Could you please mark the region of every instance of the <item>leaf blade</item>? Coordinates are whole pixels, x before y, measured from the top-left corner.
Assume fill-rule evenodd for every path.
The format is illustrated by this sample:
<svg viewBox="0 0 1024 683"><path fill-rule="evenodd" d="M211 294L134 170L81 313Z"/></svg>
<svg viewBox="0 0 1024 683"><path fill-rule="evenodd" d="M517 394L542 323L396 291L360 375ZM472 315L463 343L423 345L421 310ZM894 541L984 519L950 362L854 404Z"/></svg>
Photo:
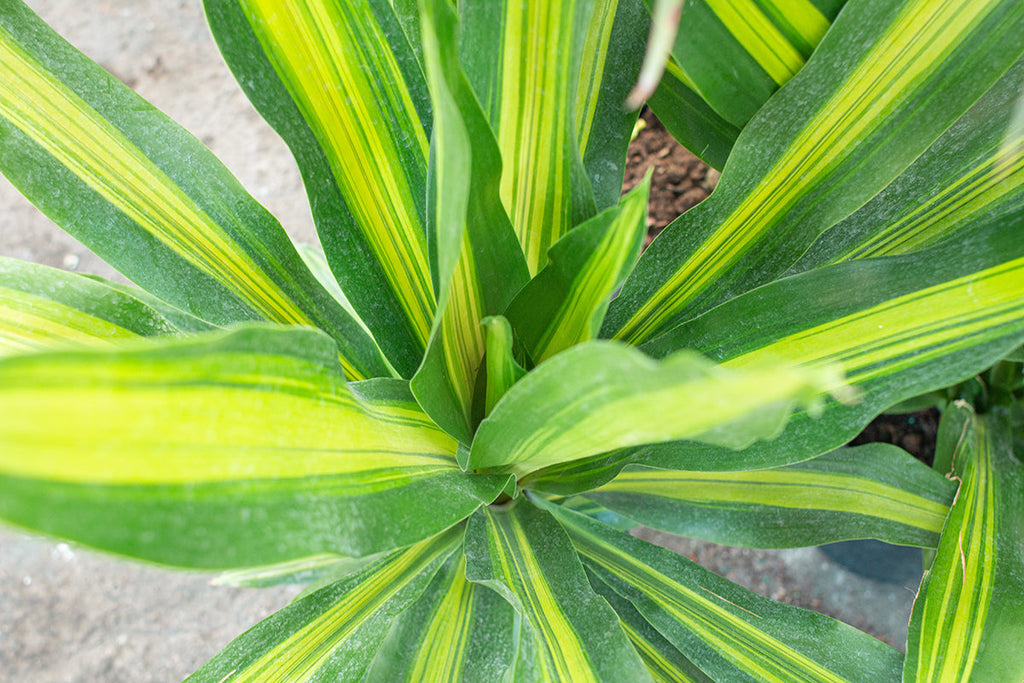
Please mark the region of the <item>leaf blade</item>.
<svg viewBox="0 0 1024 683"><path fill-rule="evenodd" d="M454 459L456 444L433 425L414 403L404 382L392 379L347 386L338 366L330 339L315 331L254 328L185 342L156 344L117 353L66 353L12 357L0 363L3 380L0 392L0 465L5 489L0 514L14 522L124 554L180 566L227 568L273 563L326 551L358 556L414 542L455 523L500 492L506 480L463 473ZM44 427L58 410L67 429L55 432Z"/></svg>

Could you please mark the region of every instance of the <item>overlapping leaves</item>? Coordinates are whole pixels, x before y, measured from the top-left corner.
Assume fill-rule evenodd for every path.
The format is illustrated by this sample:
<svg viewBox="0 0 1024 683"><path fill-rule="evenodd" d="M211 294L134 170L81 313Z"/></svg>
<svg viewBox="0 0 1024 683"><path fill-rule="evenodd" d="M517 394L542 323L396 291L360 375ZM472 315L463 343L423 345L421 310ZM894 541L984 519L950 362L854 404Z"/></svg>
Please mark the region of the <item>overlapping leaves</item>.
<svg viewBox="0 0 1024 683"><path fill-rule="evenodd" d="M640 260L647 186L618 199L625 145L634 119L620 107L639 62L644 14L639 2L386 2L207 0L207 11L220 48L256 105L288 142L303 173L325 254L299 256L279 227L200 145L58 39L16 0L0 1L0 168L49 213L148 291L0 261L0 515L19 524L127 555L191 567L244 568L236 582L317 576L317 584L291 606L243 635L195 675L195 680L357 679L666 679L890 680L904 664L898 652L839 622L755 596L678 557L573 511L623 515L674 532L742 545L785 546L867 536L938 549L915 612L905 674L929 681L944 672L1020 675L1008 629L1019 593L1019 476L1008 415L957 415L964 434L950 450L958 485L887 447L833 452L885 407L976 374L1024 343L1024 303L1019 130L1012 128L1022 74L1024 8L1011 0L873 3L728 1L689 4L657 106L684 103L695 146L728 165L714 197L673 225ZM194 334L256 319L273 325ZM947 655L938 646L968 632ZM58 414L65 430L41 430Z"/></svg>

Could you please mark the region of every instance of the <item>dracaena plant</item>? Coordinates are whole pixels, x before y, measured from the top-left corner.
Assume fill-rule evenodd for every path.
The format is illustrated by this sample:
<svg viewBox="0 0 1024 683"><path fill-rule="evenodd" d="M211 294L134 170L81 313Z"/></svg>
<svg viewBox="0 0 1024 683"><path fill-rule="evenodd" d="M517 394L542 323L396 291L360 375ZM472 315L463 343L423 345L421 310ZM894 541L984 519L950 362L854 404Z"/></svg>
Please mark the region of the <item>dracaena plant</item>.
<svg viewBox="0 0 1024 683"><path fill-rule="evenodd" d="M303 175L323 250L300 249L199 143L61 40L17 0L0 0L0 170L42 210L139 286L126 286L4 258L0 265L0 516L16 524L124 555L179 567L230 570L233 583L311 582L295 602L239 637L193 675L194 680L865 680L1020 680L1024 657L1018 642L1024 592L1024 479L1020 463L1021 344L1024 339L1024 152L1019 97L1024 71L1024 6L1017 0L694 1L685 5L664 81L648 102L682 141L724 172L713 196L672 224L642 255L649 179L620 199L625 151L636 118L622 106L638 75L650 19L640 0L489 1L206 0L207 16L221 51L255 106L289 144ZM767 600L622 530L637 523L722 544L777 548L865 537L929 549L929 568L911 620L907 655L827 616ZM937 470L888 445L841 448L878 413L921 397L945 406Z"/></svg>

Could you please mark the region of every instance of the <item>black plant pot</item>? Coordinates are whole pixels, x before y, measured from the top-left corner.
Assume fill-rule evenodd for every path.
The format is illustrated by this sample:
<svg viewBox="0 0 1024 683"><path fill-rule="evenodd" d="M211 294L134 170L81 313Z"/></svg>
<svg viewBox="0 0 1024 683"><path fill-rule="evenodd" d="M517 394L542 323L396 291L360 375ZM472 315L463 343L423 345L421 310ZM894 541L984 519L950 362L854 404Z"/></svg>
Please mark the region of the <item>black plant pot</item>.
<svg viewBox="0 0 1024 683"><path fill-rule="evenodd" d="M852 573L881 582L896 584L918 583L923 571L921 548L893 545L874 540L858 540L835 543L821 546L820 550L831 559Z"/></svg>

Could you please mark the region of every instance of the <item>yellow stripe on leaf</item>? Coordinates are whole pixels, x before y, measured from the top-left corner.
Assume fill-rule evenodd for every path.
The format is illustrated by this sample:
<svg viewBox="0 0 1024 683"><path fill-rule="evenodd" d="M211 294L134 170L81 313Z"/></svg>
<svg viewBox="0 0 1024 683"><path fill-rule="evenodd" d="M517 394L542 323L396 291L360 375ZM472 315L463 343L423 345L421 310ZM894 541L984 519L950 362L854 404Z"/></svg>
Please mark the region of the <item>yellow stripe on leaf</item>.
<svg viewBox="0 0 1024 683"><path fill-rule="evenodd" d="M595 0L592 12L593 18L589 23L583 45L581 69L577 87L577 97L575 107L577 130L577 144L582 153L587 149L594 117L599 99L610 38L617 8L617 0Z"/></svg>
<svg viewBox="0 0 1024 683"><path fill-rule="evenodd" d="M983 644L982 635L994 588L997 560L996 534L1000 523L996 506L998 481L993 468L993 456L984 421L977 418L966 430L955 458L955 470L961 478L961 484L931 575L918 599L924 600L922 620L923 647L917 654L916 681L965 681L971 679L971 673ZM938 572L944 573L944 582L934 580ZM942 633L940 638L929 636Z"/></svg>
<svg viewBox="0 0 1024 683"><path fill-rule="evenodd" d="M783 338L766 346L726 361L723 365L735 368L758 365L769 360L786 360L806 365L839 363L850 383L864 382L954 351L971 343L971 336L1019 319L1024 309L1024 259L1017 259L989 269L895 298L878 305ZM933 311L942 311L941 317L934 317Z"/></svg>
<svg viewBox="0 0 1024 683"><path fill-rule="evenodd" d="M102 348L114 346L117 342L138 337L135 333L111 322L88 314L55 301L18 290L0 287L0 356L9 353L48 348L65 348L71 346Z"/></svg>
<svg viewBox="0 0 1024 683"><path fill-rule="evenodd" d="M699 592L679 582L578 527L572 529L573 537L581 554L641 591L661 609L685 626L739 669L758 680L821 681L840 683L846 680L765 632L751 625L749 617L759 617L708 590ZM744 611L744 616L737 616L737 611Z"/></svg>
<svg viewBox="0 0 1024 683"><path fill-rule="evenodd" d="M782 85L795 75L804 64L804 58L800 53L754 3L747 0L708 0L708 5L735 38L758 63L777 85Z"/></svg>
<svg viewBox="0 0 1024 683"><path fill-rule="evenodd" d="M476 587L465 579L465 556L460 554L455 572L444 596L430 616L415 662L407 679L413 681L457 681L463 678L467 640L471 635L474 624L473 595L475 590L489 590Z"/></svg>
<svg viewBox="0 0 1024 683"><path fill-rule="evenodd" d="M450 531L417 544L397 553L374 573L356 586L322 614L268 651L244 670L226 678L231 683L285 681L303 681L313 679L334 654L339 645L350 637L414 579L432 563L450 550L459 534Z"/></svg>
<svg viewBox="0 0 1024 683"><path fill-rule="evenodd" d="M571 72L575 3L537 2L506 2L502 38L501 91L497 136L503 164L500 194L522 247L531 274L536 274L543 265L549 247L571 227L571 190L570 177L572 162L568 154L580 132L570 127L573 104L582 96L566 85L574 82Z"/></svg>
<svg viewBox="0 0 1024 683"><path fill-rule="evenodd" d="M344 488L350 494L399 486L421 477L459 471L454 458L455 444L412 404L373 404L355 399L341 378L330 378L293 359L276 373L259 371L282 360L252 355L243 368L220 370L235 359L214 355L190 363L182 359L141 363L120 362L109 369L97 365L73 386L63 380L68 369L58 359L45 368L33 367L20 376L17 365L5 367L0 376L0 470L7 475L70 482L105 484L172 484L345 475L344 483L329 479L324 485ZM40 431L37 427L59 415L61 430Z"/></svg>
<svg viewBox="0 0 1024 683"><path fill-rule="evenodd" d="M650 336L714 282L786 216L787 211L856 151L860 141L877 131L875 126L899 106L904 97L942 65L945 53L986 17L994 1L966 3L919 0L908 5L866 54L857 68L808 122L785 153L679 269L668 278L614 336L636 344Z"/></svg>
<svg viewBox="0 0 1024 683"><path fill-rule="evenodd" d="M531 543L522 525L515 515L506 514L496 515L487 508L483 508L494 534L491 538L491 544L497 546L491 554L501 558L500 570L507 586L519 588L515 595L521 604L521 608L534 629L534 645L542 652L535 660L544 681L597 681L583 645L563 611L545 578Z"/></svg>
<svg viewBox="0 0 1024 683"><path fill-rule="evenodd" d="M804 471L788 468L772 470L718 473L714 472L685 472L646 470L625 472L595 491L611 493L628 493L655 496L697 505L723 503L802 509L834 510L869 516L884 516L902 523L936 532L940 531L948 510L948 506L877 481L853 477L846 473L829 473L816 470Z"/></svg>
<svg viewBox="0 0 1024 683"><path fill-rule="evenodd" d="M242 4L257 37L320 144L348 206L402 306L419 340L426 346L434 310L434 296L427 257L425 230L415 198L425 177L428 142L396 60L368 4L256 0L243 0Z"/></svg>
<svg viewBox="0 0 1024 683"><path fill-rule="evenodd" d="M0 27L0 69L5 75L0 81L0 113L99 195L192 265L224 286L268 320L282 323L312 325L311 320L220 226L136 146L85 101L55 77L17 44L11 34Z"/></svg>
<svg viewBox="0 0 1024 683"><path fill-rule="evenodd" d="M940 193L918 206L882 232L848 252L833 259L832 263L858 258L865 258L904 253L923 248L935 241L936 237L945 235L954 226L968 221L989 209L1007 196L1018 193L1024 184L1024 136L1016 139L1010 153L998 150L986 161L952 183Z"/></svg>

